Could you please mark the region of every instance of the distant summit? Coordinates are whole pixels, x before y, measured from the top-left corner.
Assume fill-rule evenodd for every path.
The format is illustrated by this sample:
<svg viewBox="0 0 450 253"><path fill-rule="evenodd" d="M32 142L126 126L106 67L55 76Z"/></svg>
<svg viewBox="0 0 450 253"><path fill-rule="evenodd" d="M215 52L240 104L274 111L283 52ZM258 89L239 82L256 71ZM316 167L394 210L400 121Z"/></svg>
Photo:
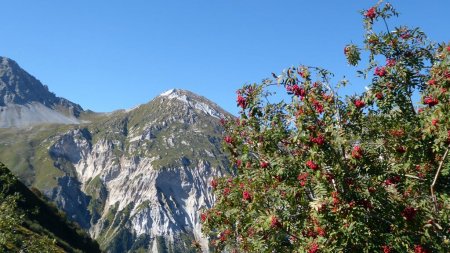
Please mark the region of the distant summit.
<svg viewBox="0 0 450 253"><path fill-rule="evenodd" d="M190 91L179 89L171 89L159 95L156 99L160 98L164 99L167 98L170 100L174 99L179 101L185 104L189 108L201 111L210 116L217 118L224 118L226 114L228 116L230 115L226 112L215 103L208 99L202 96L196 94Z"/></svg>
<svg viewBox="0 0 450 253"><path fill-rule="evenodd" d="M19 127L26 127L32 125L47 123L74 124L79 123L78 117L83 110L81 106L63 98L58 97L53 93L49 91L47 86L43 85L41 82L21 68L15 61L5 57L0 57L0 128Z"/></svg>

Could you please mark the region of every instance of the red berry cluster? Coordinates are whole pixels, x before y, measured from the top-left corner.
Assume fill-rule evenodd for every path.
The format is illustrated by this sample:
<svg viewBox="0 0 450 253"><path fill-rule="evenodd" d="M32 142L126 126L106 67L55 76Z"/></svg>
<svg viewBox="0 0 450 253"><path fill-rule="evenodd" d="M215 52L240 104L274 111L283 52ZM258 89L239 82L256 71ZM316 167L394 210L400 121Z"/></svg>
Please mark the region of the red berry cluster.
<svg viewBox="0 0 450 253"><path fill-rule="evenodd" d="M271 219L271 224L270 224L272 228L276 228L280 226L281 224L277 217L276 216L272 216Z"/></svg>
<svg viewBox="0 0 450 253"><path fill-rule="evenodd" d="M243 194L242 195L244 200L249 201L253 200L252 199L252 198L251 194L247 191L243 191Z"/></svg>
<svg viewBox="0 0 450 253"><path fill-rule="evenodd" d="M417 213L417 209L416 209L412 207L406 207L401 213L401 215L407 220L405 221L410 221L414 220L414 217L415 219Z"/></svg>
<svg viewBox="0 0 450 253"><path fill-rule="evenodd" d="M424 98L424 104L429 105L427 106L432 107L438 104L439 103L438 99L431 96L428 96Z"/></svg>
<svg viewBox="0 0 450 253"><path fill-rule="evenodd" d="M382 77L386 75L387 73L386 68L384 67L376 67L375 72L374 74L380 77Z"/></svg>
<svg viewBox="0 0 450 253"><path fill-rule="evenodd" d="M301 187L302 186L305 186L307 182L309 174L305 172L306 173L303 173L299 174L297 178L300 182Z"/></svg>
<svg viewBox="0 0 450 253"><path fill-rule="evenodd" d="M323 137L324 136L319 134L317 137L312 137L311 135L310 140L311 142L316 144L320 146L324 144L325 142L325 138Z"/></svg>
<svg viewBox="0 0 450 253"><path fill-rule="evenodd" d="M317 170L319 168L318 164L317 164L311 160L310 160L306 162L306 166L313 170Z"/></svg>
<svg viewBox="0 0 450 253"><path fill-rule="evenodd" d="M302 99L306 96L306 92L305 89L301 88L296 84L292 85L290 85L286 86L286 91L287 89L288 94L292 95L292 94L301 98Z"/></svg>
<svg viewBox="0 0 450 253"><path fill-rule="evenodd" d="M354 146L352 151L351 156L355 159L361 159L362 157L362 150L360 146Z"/></svg>
<svg viewBox="0 0 450 253"><path fill-rule="evenodd" d="M247 105L247 101L243 96L239 95L237 97L237 102L238 106L242 108L242 109L246 109Z"/></svg>
<svg viewBox="0 0 450 253"><path fill-rule="evenodd" d="M414 253L428 253L430 252L423 247L424 246L419 245L415 245L414 249Z"/></svg>
<svg viewBox="0 0 450 253"><path fill-rule="evenodd" d="M365 102L361 100L358 99L354 101L354 105L359 109L364 107L365 106Z"/></svg>
<svg viewBox="0 0 450 253"><path fill-rule="evenodd" d="M371 7L371 8L367 10L364 14L364 16L372 20L376 17L377 13L377 11L375 7Z"/></svg>

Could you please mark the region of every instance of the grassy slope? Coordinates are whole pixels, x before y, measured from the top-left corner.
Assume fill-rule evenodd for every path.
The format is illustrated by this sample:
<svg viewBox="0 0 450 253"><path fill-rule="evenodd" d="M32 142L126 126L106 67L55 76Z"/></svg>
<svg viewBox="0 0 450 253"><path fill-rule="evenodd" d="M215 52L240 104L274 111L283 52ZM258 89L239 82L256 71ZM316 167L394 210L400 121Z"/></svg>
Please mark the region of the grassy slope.
<svg viewBox="0 0 450 253"><path fill-rule="evenodd" d="M65 215L53 206L36 195L12 175L8 169L4 165L0 163L0 189L2 194L8 196L19 193L19 199L17 202L18 211L22 212L25 216L21 226L13 228L18 231L18 236L47 236L51 239L56 240L57 247L63 252L100 252L98 244L90 238L87 234L74 224L66 221Z"/></svg>
<svg viewBox="0 0 450 253"><path fill-rule="evenodd" d="M48 189L57 184L56 178L64 174L53 166L53 162L48 155L47 145L49 144L44 141L53 136L57 133L70 128L72 126L62 125L43 125L32 129L0 129L0 158L8 167L13 168L12 172L16 175L25 183L33 186L39 189Z"/></svg>

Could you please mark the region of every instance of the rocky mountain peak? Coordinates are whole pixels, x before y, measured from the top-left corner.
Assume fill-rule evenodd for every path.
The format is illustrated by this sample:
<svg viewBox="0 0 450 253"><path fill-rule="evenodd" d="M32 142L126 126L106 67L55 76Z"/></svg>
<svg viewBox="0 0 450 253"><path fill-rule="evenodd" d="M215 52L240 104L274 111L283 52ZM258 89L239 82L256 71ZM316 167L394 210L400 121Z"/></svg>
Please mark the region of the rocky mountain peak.
<svg viewBox="0 0 450 253"><path fill-rule="evenodd" d="M210 100L202 96L196 94L190 91L179 89L171 89L159 95L156 99L160 99L164 102L171 103L175 101L182 104L186 108L188 108L203 112L207 115L212 116L216 118L224 118L227 113L216 104Z"/></svg>
<svg viewBox="0 0 450 253"><path fill-rule="evenodd" d="M22 69L15 61L5 57L0 57L0 128L17 127L21 127L44 123L55 123L70 124L77 123L77 118L83 110L81 106L63 98L57 97L54 93L50 92L47 86L42 84L39 80Z"/></svg>
<svg viewBox="0 0 450 253"><path fill-rule="evenodd" d="M48 90L47 86L42 85L41 82L25 71L14 61L5 57L0 57L0 105L4 106L8 104L24 104L32 102L40 102L45 105L46 104L55 102L56 96Z"/></svg>

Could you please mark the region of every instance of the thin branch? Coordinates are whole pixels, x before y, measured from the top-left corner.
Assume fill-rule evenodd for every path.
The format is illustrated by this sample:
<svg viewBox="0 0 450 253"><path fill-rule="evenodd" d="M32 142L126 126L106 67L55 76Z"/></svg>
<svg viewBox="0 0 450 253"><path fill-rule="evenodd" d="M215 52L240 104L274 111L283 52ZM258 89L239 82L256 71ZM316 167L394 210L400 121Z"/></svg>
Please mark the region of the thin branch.
<svg viewBox="0 0 450 253"><path fill-rule="evenodd" d="M423 179L413 175L406 174L405 177L411 178L419 180L422 180L423 182Z"/></svg>
<svg viewBox="0 0 450 253"><path fill-rule="evenodd" d="M382 20L383 19L387 32L390 38L392 39L392 36L387 22L385 18L383 16Z"/></svg>
<svg viewBox="0 0 450 253"><path fill-rule="evenodd" d="M450 147L450 145L449 145L446 150L442 159L439 164L439 166L433 181L430 188L431 192L432 199L434 203L434 207L436 212L437 212L438 208L436 196L434 190L434 188L436 184L438 178L442 168L445 160L448 154Z"/></svg>

